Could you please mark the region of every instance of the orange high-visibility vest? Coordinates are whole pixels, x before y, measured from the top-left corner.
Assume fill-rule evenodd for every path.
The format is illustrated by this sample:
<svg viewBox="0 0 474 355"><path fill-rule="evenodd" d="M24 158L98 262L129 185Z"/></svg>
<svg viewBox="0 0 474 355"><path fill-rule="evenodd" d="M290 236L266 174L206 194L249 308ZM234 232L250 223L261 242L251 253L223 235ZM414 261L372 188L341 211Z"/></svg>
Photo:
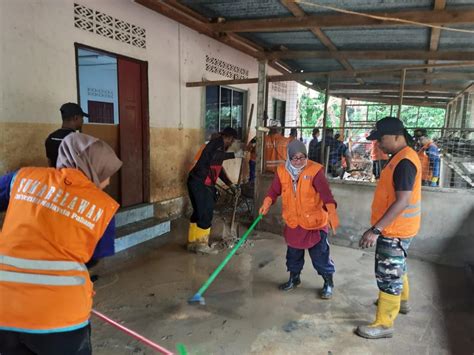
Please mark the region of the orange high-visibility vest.
<svg viewBox="0 0 474 355"><path fill-rule="evenodd" d="M282 193L282 216L285 222L289 227L294 228L298 226L308 230L314 230L323 228L328 225L328 213L324 210L322 201L318 192L314 189L313 184L314 178L323 167L321 164L308 160L307 165L300 174L297 185L296 191L294 191L292 179L290 175L286 169L285 165L280 165L277 170L277 173L281 183Z"/></svg>
<svg viewBox="0 0 474 355"><path fill-rule="evenodd" d="M75 169L33 168L24 168L19 170L12 185L10 199L3 227L0 236L0 329L34 333L62 332L81 328L88 324L92 305L93 287L85 263L89 261L99 240L119 206L112 198L98 188L81 172Z"/></svg>
<svg viewBox="0 0 474 355"><path fill-rule="evenodd" d="M431 181L432 177L432 167L430 164L430 160L427 154L426 155L426 150L429 148L432 143L431 140L430 142L424 145L418 152L418 156L420 160L421 164L422 172L422 180L425 181Z"/></svg>
<svg viewBox="0 0 474 355"><path fill-rule="evenodd" d="M388 163L382 171L379 181L376 188L372 205L372 213L371 222L373 226L379 221L396 199L396 194L393 183L393 174L396 167L401 160L406 159L410 160L415 166L417 170L415 181L411 195L409 206L388 226L382 232L383 236L390 237L407 238L415 236L419 231L421 219L421 164L416 152L411 147L405 147L394 156Z"/></svg>
<svg viewBox="0 0 474 355"><path fill-rule="evenodd" d="M284 164L286 160L287 156L287 150L288 138L283 137L281 134L277 133L276 134L270 135L265 136L265 170L269 172L275 172L280 164Z"/></svg>

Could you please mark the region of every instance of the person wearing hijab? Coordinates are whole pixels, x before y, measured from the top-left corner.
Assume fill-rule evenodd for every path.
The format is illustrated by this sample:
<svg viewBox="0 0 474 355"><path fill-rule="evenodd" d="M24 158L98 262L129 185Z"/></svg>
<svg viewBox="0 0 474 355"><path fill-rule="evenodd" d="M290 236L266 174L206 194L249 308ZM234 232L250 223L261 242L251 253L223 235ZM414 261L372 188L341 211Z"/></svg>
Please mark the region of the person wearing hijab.
<svg viewBox="0 0 474 355"><path fill-rule="evenodd" d="M39 354L58 355L63 354L86 355L91 354L90 328L89 319L92 306L93 287L85 264L90 260L99 241L103 235L119 206L112 198L102 191L108 184L111 176L117 172L122 164L110 147L101 140L79 133L73 133L64 138L59 150L57 168L27 167L0 178L0 208L7 211L0 237L0 354Z"/></svg>
<svg viewBox="0 0 474 355"><path fill-rule="evenodd" d="M303 268L305 249L309 252L313 266L325 282L319 296L324 299L331 299L333 292L333 275L335 271L335 265L330 256L329 244L327 239L329 226L335 232L339 224L336 208L336 202L333 197L324 173L324 169L321 164L308 160L305 144L297 140L288 143L288 152L286 162L278 167L274 179L259 211L260 214L266 215L279 196L282 195L282 217L285 223L284 235L287 246L286 263L290 276L288 282L281 284L278 289L285 291L289 291L295 288L301 283L300 274Z"/></svg>

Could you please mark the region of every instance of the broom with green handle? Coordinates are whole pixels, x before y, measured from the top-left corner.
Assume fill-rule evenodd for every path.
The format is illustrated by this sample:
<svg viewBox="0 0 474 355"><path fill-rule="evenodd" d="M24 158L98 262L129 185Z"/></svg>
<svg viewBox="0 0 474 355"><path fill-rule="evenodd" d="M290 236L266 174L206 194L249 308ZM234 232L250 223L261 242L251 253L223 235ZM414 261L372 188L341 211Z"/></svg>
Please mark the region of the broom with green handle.
<svg viewBox="0 0 474 355"><path fill-rule="evenodd" d="M203 296L202 296L218 275L226 265L243 243L244 243L248 236L263 217L261 213L253 222L249 228L244 234L234 248L230 251L226 257L211 275L201 287L195 295L188 300L188 304L198 304L205 305L205 300Z"/></svg>

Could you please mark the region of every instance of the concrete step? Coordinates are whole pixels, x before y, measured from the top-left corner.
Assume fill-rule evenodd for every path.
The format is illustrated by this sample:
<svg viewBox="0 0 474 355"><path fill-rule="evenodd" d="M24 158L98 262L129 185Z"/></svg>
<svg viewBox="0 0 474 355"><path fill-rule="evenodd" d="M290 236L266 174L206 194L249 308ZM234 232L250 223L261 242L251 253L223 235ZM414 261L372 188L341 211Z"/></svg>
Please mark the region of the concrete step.
<svg viewBox="0 0 474 355"><path fill-rule="evenodd" d="M148 219L154 217L154 208L153 204L147 203L120 209L116 214L115 219L117 228L130 224L143 220Z"/></svg>
<svg viewBox="0 0 474 355"><path fill-rule="evenodd" d="M155 218L148 218L137 222L131 223L124 226L117 228L116 233L115 246L115 250L117 253L124 250L167 233L170 231L170 221L160 221Z"/></svg>

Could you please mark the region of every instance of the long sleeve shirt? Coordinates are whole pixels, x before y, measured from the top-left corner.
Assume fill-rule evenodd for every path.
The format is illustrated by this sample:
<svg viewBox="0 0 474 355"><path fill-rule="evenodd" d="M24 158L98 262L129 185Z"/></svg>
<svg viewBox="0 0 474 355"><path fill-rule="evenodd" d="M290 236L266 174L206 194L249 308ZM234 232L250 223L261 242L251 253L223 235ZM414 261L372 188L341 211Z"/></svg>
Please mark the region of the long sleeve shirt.
<svg viewBox="0 0 474 355"><path fill-rule="evenodd" d="M224 142L222 137L218 137L218 138L211 140L203 149L196 163L189 174L191 177L207 185L214 185L219 177L226 185L231 185L232 183L222 166L224 160L236 158L235 157L234 153L225 151Z"/></svg>
<svg viewBox="0 0 474 355"><path fill-rule="evenodd" d="M300 249L308 249L319 243L321 239L320 232L322 230L327 233L329 231L327 226L319 230L307 230L299 226L292 228L285 224L284 235L286 243L293 248ZM313 188L319 193L320 197L324 204L324 205L331 204L337 205L337 204L333 196L323 170L320 170L313 179ZM274 204L280 194L282 193L282 186L278 175L276 173L272 183L266 195L271 198Z"/></svg>

